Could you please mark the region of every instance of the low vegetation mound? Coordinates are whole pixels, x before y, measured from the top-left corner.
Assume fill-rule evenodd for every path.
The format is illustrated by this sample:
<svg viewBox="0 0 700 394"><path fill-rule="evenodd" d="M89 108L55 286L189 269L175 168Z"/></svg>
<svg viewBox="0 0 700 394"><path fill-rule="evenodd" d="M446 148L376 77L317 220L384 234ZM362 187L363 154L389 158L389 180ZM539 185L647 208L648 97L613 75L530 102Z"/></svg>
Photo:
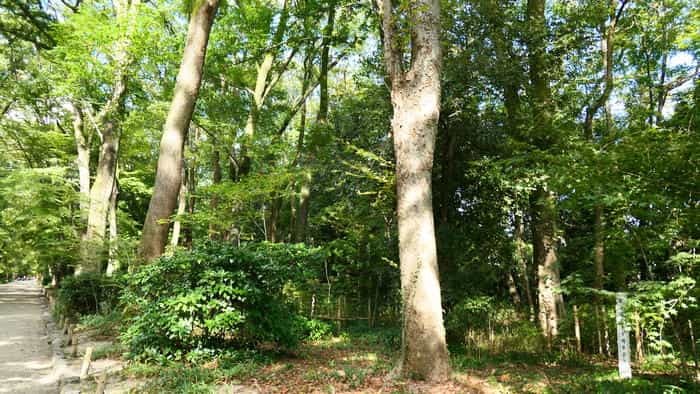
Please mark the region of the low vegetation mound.
<svg viewBox="0 0 700 394"><path fill-rule="evenodd" d="M128 285L122 297L127 308L128 326L122 337L132 356L139 359L179 359L193 351L207 352L230 347L254 347L264 343L287 348L293 347L306 334L308 323L283 296L287 284L301 282L308 268L321 261L322 253L320 249L309 248L303 245L260 243L238 247L222 243L209 243L187 251L177 252L171 256L164 256L152 264L143 267L129 277Z"/></svg>

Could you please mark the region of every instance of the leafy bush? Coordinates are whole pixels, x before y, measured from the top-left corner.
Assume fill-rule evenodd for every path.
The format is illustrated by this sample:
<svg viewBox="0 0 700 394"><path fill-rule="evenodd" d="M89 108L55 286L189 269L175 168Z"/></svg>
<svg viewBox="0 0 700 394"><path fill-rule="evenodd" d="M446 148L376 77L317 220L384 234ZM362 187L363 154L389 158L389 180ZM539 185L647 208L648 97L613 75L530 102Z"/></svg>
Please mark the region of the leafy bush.
<svg viewBox="0 0 700 394"><path fill-rule="evenodd" d="M307 267L322 260L322 251L301 245L259 243L240 247L219 243L209 243L189 251L178 252L171 256L165 256L130 276L123 299L128 306L126 313L130 316L129 325L122 338L133 356L142 359L180 359L194 349L220 349L230 345L252 347L263 342L269 342L287 347L293 347L301 337L305 329L303 321L282 297L283 288L288 281L302 280Z"/></svg>
<svg viewBox="0 0 700 394"><path fill-rule="evenodd" d="M116 277L110 277L97 273L84 273L79 275L67 277L62 281L58 292L56 312L65 316L75 317L83 315L104 313L108 313L114 309L119 302L120 292L123 287L123 279Z"/></svg>
<svg viewBox="0 0 700 394"><path fill-rule="evenodd" d="M304 338L314 341L324 339L330 337L333 333L333 325L327 322L320 320L316 319L312 319L302 318L304 333L303 331Z"/></svg>
<svg viewBox="0 0 700 394"><path fill-rule="evenodd" d="M92 331L94 335L106 337L112 337L118 334L123 317L120 311L116 309L104 314L98 314L84 315L80 317L80 324L79 328Z"/></svg>

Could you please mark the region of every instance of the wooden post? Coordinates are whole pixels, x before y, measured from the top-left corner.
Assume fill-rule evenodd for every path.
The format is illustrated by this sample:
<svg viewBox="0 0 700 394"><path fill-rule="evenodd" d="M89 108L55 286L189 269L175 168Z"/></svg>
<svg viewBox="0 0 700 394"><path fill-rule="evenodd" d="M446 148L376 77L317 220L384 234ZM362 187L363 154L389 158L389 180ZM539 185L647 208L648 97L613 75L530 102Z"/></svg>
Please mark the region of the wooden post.
<svg viewBox="0 0 700 394"><path fill-rule="evenodd" d="M86 349L83 359L82 365L81 369L80 380L83 381L87 379L90 366L93 348L89 346Z"/></svg>
<svg viewBox="0 0 700 394"><path fill-rule="evenodd" d="M618 366L619 374L621 379L630 379L632 375L630 360L630 352L629 329L625 315L625 305L627 297L626 293L617 292L616 297L616 317L617 335L618 357Z"/></svg>
<svg viewBox="0 0 700 394"><path fill-rule="evenodd" d="M582 352L581 334L580 329L580 323L578 313L578 308L576 304L573 305L574 323L575 335L578 354Z"/></svg>
<svg viewBox="0 0 700 394"><path fill-rule="evenodd" d="M73 343L71 351L71 357L76 358L78 353L78 342L77 338L73 338Z"/></svg>
<svg viewBox="0 0 700 394"><path fill-rule="evenodd" d="M95 393L96 394L104 394L107 378L107 371L103 370L102 374L101 374L99 379L97 381L97 387Z"/></svg>
<svg viewBox="0 0 700 394"><path fill-rule="evenodd" d="M67 341L67 345L69 345L73 344L73 332L74 326L73 324L69 324L67 330L67 337L68 335Z"/></svg>

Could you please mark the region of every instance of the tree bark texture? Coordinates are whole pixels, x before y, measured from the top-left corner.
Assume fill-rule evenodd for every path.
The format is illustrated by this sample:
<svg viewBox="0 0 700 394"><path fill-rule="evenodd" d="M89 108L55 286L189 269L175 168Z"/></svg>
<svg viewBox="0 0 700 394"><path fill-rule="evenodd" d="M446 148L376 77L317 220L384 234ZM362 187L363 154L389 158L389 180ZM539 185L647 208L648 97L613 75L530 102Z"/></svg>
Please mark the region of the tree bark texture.
<svg viewBox="0 0 700 394"><path fill-rule="evenodd" d="M86 232L81 243L81 257L79 265L75 269L76 274L87 271L101 272L102 253L104 249L104 245L108 210L116 176L118 153L120 138L118 121L127 89L128 68L132 61L131 57L128 51L135 26L138 8L140 4L140 0L115 0L113 3L118 20L125 22L126 28L124 34L124 38L118 41L114 52L115 66L114 81L110 98L93 120L94 124L101 139L100 151L94 181L90 191Z"/></svg>
<svg viewBox="0 0 700 394"><path fill-rule="evenodd" d="M110 199L108 219L109 217L109 240L108 263L106 269L106 274L109 276L118 270L120 263L117 255L118 249L118 234L117 213L118 191L117 181L115 181L113 185L113 190Z"/></svg>
<svg viewBox="0 0 700 394"><path fill-rule="evenodd" d="M102 139L95 178L90 193L90 205L86 232L81 246L82 256L82 264L76 268L76 274L89 271L100 272L102 267L100 265L104 245L108 211L116 177L116 173L119 144L119 136L115 121L108 121L102 130Z"/></svg>
<svg viewBox="0 0 700 394"><path fill-rule="evenodd" d="M203 0L197 3L191 14L186 43L180 68L175 86L173 99L167 116L161 141L155 184L143 230L140 246L140 256L144 261L148 262L158 257L163 253L167 240L169 226L168 222L175 209L182 180L183 157L184 145L200 87L209 36L219 2L218 0Z"/></svg>
<svg viewBox="0 0 700 394"><path fill-rule="evenodd" d="M443 322L432 202L431 177L441 97L440 76L441 65L440 30L440 2L436 0L416 0L410 2L408 15L410 30L411 67L404 72L403 57L395 22L399 10L394 8L389 0L384 0L379 3L384 41L384 58L391 83L391 99L393 108L392 129L396 162L397 207L403 316L402 349L398 371L403 375L421 378L430 381L440 381L450 378L450 369Z"/></svg>
<svg viewBox="0 0 700 394"><path fill-rule="evenodd" d="M530 270L527 256L525 250L525 230L523 220L523 213L519 209L515 214L515 225L514 233L516 252L517 266L519 274L522 280L522 285L528 304L530 321L534 321L535 309L535 305L532 294L530 279Z"/></svg>
<svg viewBox="0 0 700 394"><path fill-rule="evenodd" d="M537 268L539 313L538 318L541 329L550 346L552 340L559 335L559 320L563 314L563 299L559 290L561 282L558 261L556 251L556 231L555 224L556 204L553 193L547 191L540 186L534 193L532 207L533 255Z"/></svg>
<svg viewBox="0 0 700 394"><path fill-rule="evenodd" d="M83 221L87 221L89 206L90 184L90 153L92 134L89 129L85 127L84 116L83 112L79 105L71 102L70 109L72 111L74 135L76 143L77 157L76 161L79 177L80 207L80 216Z"/></svg>
<svg viewBox="0 0 700 394"><path fill-rule="evenodd" d="M547 189L546 183L537 186L531 198L531 207L534 262L537 268L539 312L538 314L540 326L549 346L559 332L559 319L564 314L563 297L559 291L560 277L556 246L556 230L557 212L555 195ZM528 56L531 90L531 104L534 121L531 142L540 150L547 150L558 140L553 126L553 107L551 96L547 48L548 44L548 31L545 13L545 0L527 0L528 36Z"/></svg>

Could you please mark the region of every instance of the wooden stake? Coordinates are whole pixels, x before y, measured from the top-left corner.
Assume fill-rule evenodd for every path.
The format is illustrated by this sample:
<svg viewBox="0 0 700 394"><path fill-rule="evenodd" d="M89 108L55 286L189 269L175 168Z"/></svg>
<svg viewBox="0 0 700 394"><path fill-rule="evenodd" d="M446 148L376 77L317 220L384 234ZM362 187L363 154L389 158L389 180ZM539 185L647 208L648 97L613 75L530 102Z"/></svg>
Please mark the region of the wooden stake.
<svg viewBox="0 0 700 394"><path fill-rule="evenodd" d="M68 335L67 341L67 345L69 345L73 344L73 324L69 324L67 330L67 337Z"/></svg>
<svg viewBox="0 0 700 394"><path fill-rule="evenodd" d="M77 357L78 349L78 342L76 337L73 342L72 348L71 351L71 357L75 358Z"/></svg>
<svg viewBox="0 0 700 394"><path fill-rule="evenodd" d="M81 369L80 380L83 381L87 379L90 366L91 362L91 358L93 349L90 345L86 349L83 359L82 365Z"/></svg>
<svg viewBox="0 0 700 394"><path fill-rule="evenodd" d="M97 387L95 393L96 394L104 394L105 390L106 383L107 377L107 371L103 370L102 374L101 374L99 379L97 381Z"/></svg>

